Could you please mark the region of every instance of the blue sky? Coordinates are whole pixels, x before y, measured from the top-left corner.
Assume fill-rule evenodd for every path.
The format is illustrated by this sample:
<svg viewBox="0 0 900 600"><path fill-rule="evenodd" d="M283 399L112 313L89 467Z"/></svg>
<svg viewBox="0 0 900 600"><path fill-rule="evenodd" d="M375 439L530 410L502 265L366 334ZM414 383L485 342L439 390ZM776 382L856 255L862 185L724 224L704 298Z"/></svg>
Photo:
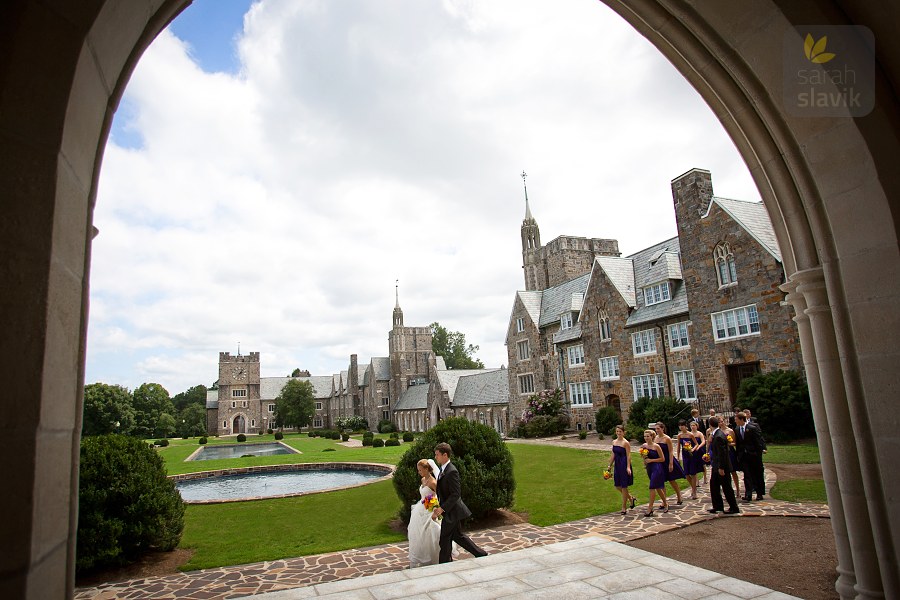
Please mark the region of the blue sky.
<svg viewBox="0 0 900 600"><path fill-rule="evenodd" d="M95 221L100 233L93 246L87 380L133 386L159 382L173 394L215 379L219 351L261 351L263 376L285 375L297 366L323 376L345 369L352 352L364 363L386 352L397 278L406 324L426 326L434 321L465 333L487 366L506 364L505 331L515 291L523 288L519 229L525 211L520 173L527 170L530 203L545 243L560 235L615 238L628 255L676 234L669 181L693 167L710 169L717 195L758 201L750 175L718 121L692 88L651 45L600 2L581 0L523 4L512 0L345 0L337 3L318 0L197 0L152 44L136 68L117 114L101 172Z"/></svg>

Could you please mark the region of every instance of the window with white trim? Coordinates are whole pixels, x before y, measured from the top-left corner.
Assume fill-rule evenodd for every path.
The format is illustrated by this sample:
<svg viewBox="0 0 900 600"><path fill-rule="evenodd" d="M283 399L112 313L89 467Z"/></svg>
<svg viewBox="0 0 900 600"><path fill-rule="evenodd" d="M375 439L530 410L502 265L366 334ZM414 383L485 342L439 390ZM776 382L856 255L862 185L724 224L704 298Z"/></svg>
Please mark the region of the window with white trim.
<svg viewBox="0 0 900 600"><path fill-rule="evenodd" d="M575 346L571 346L567 348L568 360L569 367L583 366L585 361L584 348L582 344Z"/></svg>
<svg viewBox="0 0 900 600"><path fill-rule="evenodd" d="M650 354L656 353L655 336L655 330L651 329L639 331L632 334L633 351L635 356Z"/></svg>
<svg viewBox="0 0 900 600"><path fill-rule="evenodd" d="M247 401L242 401L242 407L246 408L248 405Z"/></svg>
<svg viewBox="0 0 900 600"><path fill-rule="evenodd" d="M573 406L578 406L591 405L592 401L591 386L590 382L581 382L577 383L569 383L569 389L570 399Z"/></svg>
<svg viewBox="0 0 900 600"><path fill-rule="evenodd" d="M634 396L634 400L636 401L642 398L657 398L665 395L665 383L663 375L659 374L650 374L646 375L641 375L632 377Z"/></svg>
<svg viewBox="0 0 900 600"><path fill-rule="evenodd" d="M644 293L645 305L649 306L666 301L671 300L669 282L665 281L643 288Z"/></svg>
<svg viewBox="0 0 900 600"><path fill-rule="evenodd" d="M268 404L268 412L270 413L274 413L276 408L276 404Z"/></svg>
<svg viewBox="0 0 900 600"><path fill-rule="evenodd" d="M523 332L525 329L525 321L524 317L520 317L516 319L516 332L519 333Z"/></svg>
<svg viewBox="0 0 900 600"><path fill-rule="evenodd" d="M533 374L527 374L518 376L520 394L529 394L534 393L534 379Z"/></svg>
<svg viewBox="0 0 900 600"><path fill-rule="evenodd" d="M323 403L321 402L316 402L315 405L315 409L318 410L322 410L323 408Z"/></svg>
<svg viewBox="0 0 900 600"><path fill-rule="evenodd" d="M322 418L318 416L314 418L313 425L316 428L321 428L323 424Z"/></svg>
<svg viewBox="0 0 900 600"><path fill-rule="evenodd" d="M608 314L604 311L600 311L598 314L599 326L601 341L607 341L611 340L611 335L610 322Z"/></svg>
<svg viewBox="0 0 900 600"><path fill-rule="evenodd" d="M573 327L573 313L568 312L562 314L560 320L560 330L565 330L569 329Z"/></svg>
<svg viewBox="0 0 900 600"><path fill-rule="evenodd" d="M599 359L600 374L600 378L602 381L611 380L618 380L620 375L619 368L619 363L618 356L614 356L610 357L604 357Z"/></svg>
<svg viewBox="0 0 900 600"><path fill-rule="evenodd" d="M687 327L688 325L688 321L673 324L668 326L669 340L669 345L672 350L681 350L689 347L689 340Z"/></svg>
<svg viewBox="0 0 900 600"><path fill-rule="evenodd" d="M683 371L675 371L674 376L676 387L677 399L690 400L696 399L696 389L693 370L687 370Z"/></svg>
<svg viewBox="0 0 900 600"><path fill-rule="evenodd" d="M753 305L711 314L712 325L715 340L720 341L760 334L760 329L757 308Z"/></svg>
<svg viewBox="0 0 900 600"><path fill-rule="evenodd" d="M720 288L737 284L736 267L734 256L727 242L722 242L717 245L714 250L714 257L718 282Z"/></svg>
<svg viewBox="0 0 900 600"><path fill-rule="evenodd" d="M232 397L236 398L239 397L246 397L247 395L247 390L245 389L232 389Z"/></svg>
<svg viewBox="0 0 900 600"><path fill-rule="evenodd" d="M237 404L236 401L232 401L232 408L236 408Z"/></svg>
<svg viewBox="0 0 900 600"><path fill-rule="evenodd" d="M518 358L520 361L524 360L528 360L530 357L530 348L528 339L517 342Z"/></svg>

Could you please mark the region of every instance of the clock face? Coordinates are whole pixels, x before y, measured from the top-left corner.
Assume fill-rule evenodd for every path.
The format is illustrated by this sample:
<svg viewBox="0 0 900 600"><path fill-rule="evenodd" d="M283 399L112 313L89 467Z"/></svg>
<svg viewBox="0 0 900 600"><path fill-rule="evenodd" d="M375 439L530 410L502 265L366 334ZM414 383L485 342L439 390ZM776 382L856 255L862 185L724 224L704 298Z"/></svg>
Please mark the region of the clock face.
<svg viewBox="0 0 900 600"><path fill-rule="evenodd" d="M235 380L244 380L247 376L247 372L245 367L241 366L235 366L232 371L232 375Z"/></svg>

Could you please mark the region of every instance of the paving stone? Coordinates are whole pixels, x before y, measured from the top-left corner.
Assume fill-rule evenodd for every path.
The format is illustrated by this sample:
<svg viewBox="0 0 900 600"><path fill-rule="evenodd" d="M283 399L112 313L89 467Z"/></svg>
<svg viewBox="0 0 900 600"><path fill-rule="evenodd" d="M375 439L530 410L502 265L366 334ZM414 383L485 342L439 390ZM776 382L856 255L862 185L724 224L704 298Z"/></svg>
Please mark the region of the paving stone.
<svg viewBox="0 0 900 600"><path fill-rule="evenodd" d="M515 577L533 587L538 588L553 586L559 586L571 582L605 574L604 570L585 562L580 562L549 569L544 569L530 573L516 574Z"/></svg>
<svg viewBox="0 0 900 600"><path fill-rule="evenodd" d="M647 566L642 565L633 568L606 574L590 579L584 580L589 584L600 588L611 594L624 591L644 588L660 582L672 579L673 575Z"/></svg>
<svg viewBox="0 0 900 600"><path fill-rule="evenodd" d="M444 590L450 588L461 587L467 583L454 573L440 573L428 578L423 578L396 582L373 587L368 590L376 600L388 600L396 598L403 598L416 594L431 594L432 590Z"/></svg>
<svg viewBox="0 0 900 600"><path fill-rule="evenodd" d="M563 583L557 586L541 588L520 593L509 596L505 596L500 600L559 600L564 597L567 600L601 600L608 597L602 591L597 588L580 581Z"/></svg>
<svg viewBox="0 0 900 600"><path fill-rule="evenodd" d="M463 599L468 600L490 600L528 591L532 588L526 584L513 578L503 578L494 580L477 583L452 589L440 589L429 593L429 596L435 600Z"/></svg>

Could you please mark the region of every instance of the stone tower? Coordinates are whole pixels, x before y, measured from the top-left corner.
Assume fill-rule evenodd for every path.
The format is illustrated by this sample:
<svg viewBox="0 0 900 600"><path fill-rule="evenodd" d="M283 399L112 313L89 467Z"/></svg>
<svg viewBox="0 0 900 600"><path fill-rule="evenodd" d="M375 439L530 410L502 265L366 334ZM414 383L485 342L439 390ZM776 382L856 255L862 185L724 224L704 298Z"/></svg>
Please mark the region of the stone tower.
<svg viewBox="0 0 900 600"><path fill-rule="evenodd" d="M429 378L429 362L432 358L432 331L430 327L405 327L397 293L396 303L393 312L393 327L389 334L389 355L391 374L390 388L391 406L397 401L409 385L428 382Z"/></svg>
<svg viewBox="0 0 900 600"><path fill-rule="evenodd" d="M217 431L221 435L244 433L255 433L262 426L260 408L260 352L252 352L248 355L233 356L226 352L220 352L219 364L218 415Z"/></svg>
<svg viewBox="0 0 900 600"><path fill-rule="evenodd" d="M523 266L526 290L542 290L548 287L547 280L546 262L542 258L542 249L541 245L539 227L530 210L526 185L525 190L525 202L526 206L525 217L522 223L521 232ZM523 183L526 174L523 172Z"/></svg>

